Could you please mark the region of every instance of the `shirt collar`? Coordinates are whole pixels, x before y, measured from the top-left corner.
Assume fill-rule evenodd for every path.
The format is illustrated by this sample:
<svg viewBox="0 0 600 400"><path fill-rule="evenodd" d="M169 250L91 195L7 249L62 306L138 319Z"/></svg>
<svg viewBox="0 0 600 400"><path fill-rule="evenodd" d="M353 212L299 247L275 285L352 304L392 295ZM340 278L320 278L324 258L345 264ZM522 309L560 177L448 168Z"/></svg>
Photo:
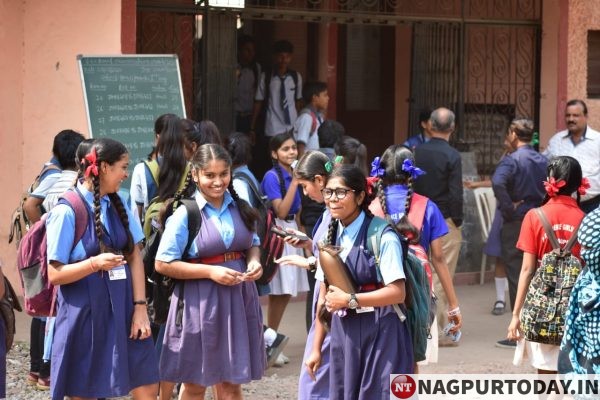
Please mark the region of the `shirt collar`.
<svg viewBox="0 0 600 400"><path fill-rule="evenodd" d="M344 234L353 239L357 236L360 229L365 218L365 214L364 211L361 211L357 218L347 226L344 227L340 220L338 223L338 231L337 235L339 239L343 234Z"/></svg>
<svg viewBox="0 0 600 400"><path fill-rule="evenodd" d="M385 190L386 195L393 194L393 195L397 194L402 195L406 195L408 191L408 189L407 185L401 184L394 184L386 187Z"/></svg>
<svg viewBox="0 0 600 400"><path fill-rule="evenodd" d="M586 125L585 129L582 136L582 141L587 139L586 138L587 130L588 126ZM572 135L570 131L567 130L567 134L563 136L564 139L571 138Z"/></svg>
<svg viewBox="0 0 600 400"><path fill-rule="evenodd" d="M224 200L220 210L216 210L210 203L209 204L199 190L197 189L194 195L200 209L201 210L206 206L221 213L231 204L233 203L233 199L230 193L226 191L224 194Z"/></svg>
<svg viewBox="0 0 600 400"><path fill-rule="evenodd" d="M77 188L82 195L86 201L88 203L93 206L94 202L94 193L88 190L85 186L81 181L78 181L77 186ZM106 202L107 206L110 206L110 200L107 194L101 197L101 204Z"/></svg>

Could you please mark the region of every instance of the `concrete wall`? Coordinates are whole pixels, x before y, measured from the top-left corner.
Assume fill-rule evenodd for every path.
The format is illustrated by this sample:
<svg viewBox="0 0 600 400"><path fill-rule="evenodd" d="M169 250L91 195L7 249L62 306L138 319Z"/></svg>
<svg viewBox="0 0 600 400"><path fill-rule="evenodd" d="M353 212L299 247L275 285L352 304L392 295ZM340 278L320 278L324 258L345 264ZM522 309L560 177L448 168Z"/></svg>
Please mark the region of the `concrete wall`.
<svg viewBox="0 0 600 400"><path fill-rule="evenodd" d="M2 153L0 160L0 181L4 196L0 206L0 255L5 261L5 273L14 278L15 247L7 244L9 217L22 191L33 179L45 161L50 158L53 136L64 128L76 129L88 136L88 130L76 54L121 54L121 0L64 0L30 2L22 0L0 0L0 46L4 54L0 59L0 117L2 121L0 134Z"/></svg>
<svg viewBox="0 0 600 400"><path fill-rule="evenodd" d="M540 95L540 118L539 122L540 142L543 148L553 134L557 131L556 118L558 99L557 83L558 77L558 63L559 55L558 50L560 17L558 0L545 0L543 4L542 31L541 46Z"/></svg>

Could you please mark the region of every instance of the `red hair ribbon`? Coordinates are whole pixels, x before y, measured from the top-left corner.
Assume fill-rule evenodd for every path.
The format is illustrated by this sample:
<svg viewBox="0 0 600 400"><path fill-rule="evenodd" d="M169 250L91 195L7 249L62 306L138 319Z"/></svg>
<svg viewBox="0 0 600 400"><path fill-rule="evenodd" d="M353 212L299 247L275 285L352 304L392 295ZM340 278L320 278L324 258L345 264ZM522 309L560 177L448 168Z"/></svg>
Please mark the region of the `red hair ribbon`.
<svg viewBox="0 0 600 400"><path fill-rule="evenodd" d="M585 195L587 191L591 186L588 179L588 178L583 177L580 185L578 189L578 193L583 196L584 195Z"/></svg>
<svg viewBox="0 0 600 400"><path fill-rule="evenodd" d="M91 164L86 168L84 176L87 178L91 175L98 176L97 156L95 147L93 148L92 148L91 152L86 155L85 159Z"/></svg>
<svg viewBox="0 0 600 400"><path fill-rule="evenodd" d="M566 181L562 180L556 181L554 177L550 177L549 176L548 181L543 181L544 187L549 197L555 197L558 193L560 189L566 185Z"/></svg>
<svg viewBox="0 0 600 400"><path fill-rule="evenodd" d="M379 177L377 176L366 177L367 184L366 185L366 193L370 198L373 194L377 185L378 180L379 182Z"/></svg>

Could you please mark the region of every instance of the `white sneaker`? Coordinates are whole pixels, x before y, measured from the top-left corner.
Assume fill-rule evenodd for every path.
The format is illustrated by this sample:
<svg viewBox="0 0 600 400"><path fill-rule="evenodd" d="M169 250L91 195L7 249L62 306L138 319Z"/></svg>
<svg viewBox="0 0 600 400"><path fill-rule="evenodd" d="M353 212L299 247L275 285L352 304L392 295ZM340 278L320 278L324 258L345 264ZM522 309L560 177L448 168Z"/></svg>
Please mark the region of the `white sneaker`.
<svg viewBox="0 0 600 400"><path fill-rule="evenodd" d="M290 359L282 353L281 352L278 358L282 358L280 359L282 360L284 364L288 364L290 361Z"/></svg>
<svg viewBox="0 0 600 400"><path fill-rule="evenodd" d="M280 353L277 357L274 363L273 362L273 366L278 367L283 367L285 363L284 359L282 358L282 354Z"/></svg>

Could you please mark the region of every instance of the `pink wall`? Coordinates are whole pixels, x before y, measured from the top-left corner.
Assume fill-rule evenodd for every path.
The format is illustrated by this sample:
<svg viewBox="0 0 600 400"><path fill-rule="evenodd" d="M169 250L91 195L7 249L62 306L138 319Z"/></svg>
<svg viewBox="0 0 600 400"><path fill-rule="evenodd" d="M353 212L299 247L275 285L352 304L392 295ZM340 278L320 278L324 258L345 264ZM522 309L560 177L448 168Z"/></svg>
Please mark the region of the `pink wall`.
<svg viewBox="0 0 600 400"><path fill-rule="evenodd" d="M540 118L539 123L540 141L541 147L545 147L548 141L557 130L556 118L558 89L557 88L558 77L559 47L559 23L560 17L559 0L546 0L543 4L541 49L540 94Z"/></svg>
<svg viewBox="0 0 600 400"><path fill-rule="evenodd" d="M568 24L569 28L568 41L568 82L567 89L568 99L578 98L584 100L588 107L588 122L590 126L596 129L600 129L600 99L588 99L586 86L587 82L587 30L600 30L600 0L570 0L568 4Z"/></svg>
<svg viewBox="0 0 600 400"><path fill-rule="evenodd" d="M77 54L121 54L121 0L66 0L46 2L30 2L22 0L0 0L0 47L4 53L0 60L0 85L2 89L0 96L1 140L2 156L0 160L0 183L5 196L0 207L0 254L7 265L14 265L16 247L7 245L9 217L23 189L30 183L45 161L50 157L53 137L59 131L66 128L74 129L88 135L87 124L78 67L76 59ZM5 268L8 276L12 268Z"/></svg>

